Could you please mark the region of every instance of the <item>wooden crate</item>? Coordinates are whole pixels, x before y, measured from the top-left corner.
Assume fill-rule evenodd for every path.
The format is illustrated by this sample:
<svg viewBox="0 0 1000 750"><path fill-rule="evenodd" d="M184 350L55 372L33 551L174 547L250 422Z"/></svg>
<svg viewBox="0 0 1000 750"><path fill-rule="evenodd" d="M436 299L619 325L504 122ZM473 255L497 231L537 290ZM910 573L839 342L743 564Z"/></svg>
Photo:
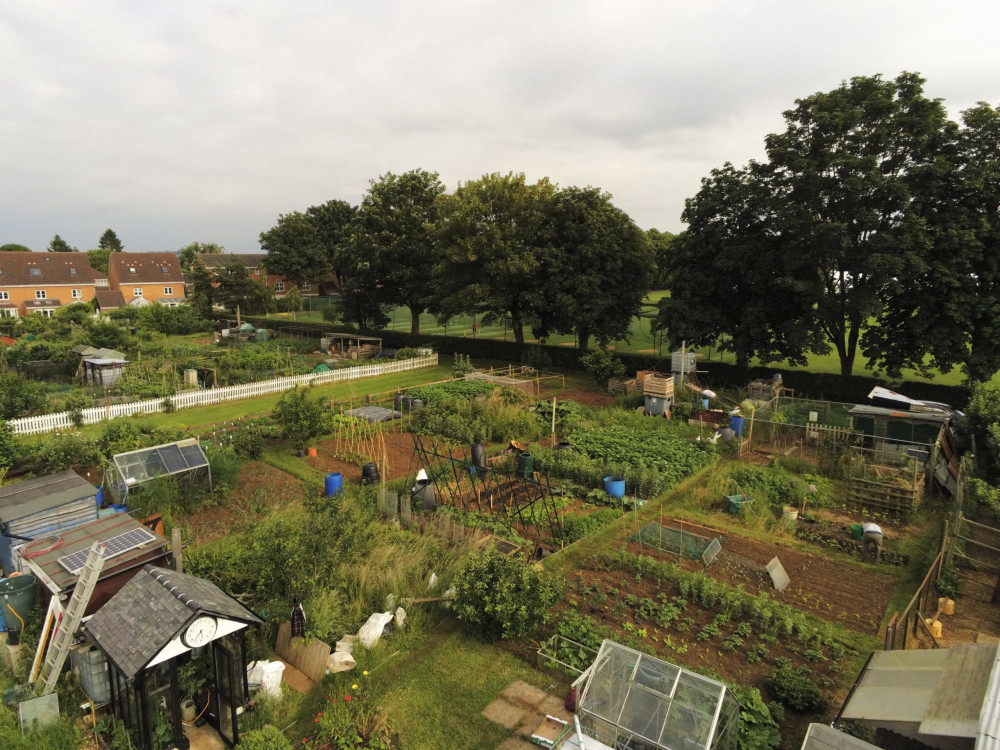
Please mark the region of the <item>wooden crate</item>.
<svg viewBox="0 0 1000 750"><path fill-rule="evenodd" d="M648 376L642 381L643 391L644 395L661 397L666 398L674 395L674 381L672 376L663 377L659 376Z"/></svg>

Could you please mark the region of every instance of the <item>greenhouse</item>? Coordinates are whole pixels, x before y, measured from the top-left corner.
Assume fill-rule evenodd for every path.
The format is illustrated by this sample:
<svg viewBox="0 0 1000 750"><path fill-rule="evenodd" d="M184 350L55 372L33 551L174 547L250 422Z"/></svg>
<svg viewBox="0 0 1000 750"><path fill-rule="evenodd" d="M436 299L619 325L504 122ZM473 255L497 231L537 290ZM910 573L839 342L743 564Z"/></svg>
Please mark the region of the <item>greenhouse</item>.
<svg viewBox="0 0 1000 750"><path fill-rule="evenodd" d="M211 489L211 471L209 462L196 437L175 442L114 455L105 474L105 485L116 502L122 502L133 489L159 477L174 476L181 479L203 482Z"/></svg>
<svg viewBox="0 0 1000 750"><path fill-rule="evenodd" d="M740 711L739 703L724 684L606 639L586 677L578 707L579 720L585 735L615 750L732 750L736 749Z"/></svg>

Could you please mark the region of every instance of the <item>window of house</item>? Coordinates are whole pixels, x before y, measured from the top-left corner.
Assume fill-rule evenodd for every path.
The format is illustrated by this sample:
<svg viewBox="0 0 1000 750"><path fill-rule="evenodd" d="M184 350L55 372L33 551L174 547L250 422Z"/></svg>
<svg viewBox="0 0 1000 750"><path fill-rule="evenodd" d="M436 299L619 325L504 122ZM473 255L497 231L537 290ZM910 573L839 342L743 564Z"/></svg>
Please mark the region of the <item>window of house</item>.
<svg viewBox="0 0 1000 750"><path fill-rule="evenodd" d="M33 276L39 276L42 274L42 270L37 267L33 267L29 269L29 274Z"/></svg>
<svg viewBox="0 0 1000 750"><path fill-rule="evenodd" d="M0 317L9 317L13 318L18 316L15 310L10 308L0 308Z"/></svg>
<svg viewBox="0 0 1000 750"><path fill-rule="evenodd" d="M275 291L278 292L284 292L285 288L284 282L277 282L275 285Z"/></svg>
<svg viewBox="0 0 1000 750"><path fill-rule="evenodd" d="M143 297L143 289L140 287L136 287L134 288L133 289L133 296L136 297Z"/></svg>
<svg viewBox="0 0 1000 750"><path fill-rule="evenodd" d="M72 275L77 275L78 271L75 267L71 267L69 270L69 274Z"/></svg>
<svg viewBox="0 0 1000 750"><path fill-rule="evenodd" d="M164 288L164 295L167 296L172 296L173 294L173 288L168 286Z"/></svg>
<svg viewBox="0 0 1000 750"><path fill-rule="evenodd" d="M301 291L310 291L311 289L311 283L307 282L303 282L300 287Z"/></svg>
<svg viewBox="0 0 1000 750"><path fill-rule="evenodd" d="M0 300L9 300L9 292L5 291L0 291Z"/></svg>
<svg viewBox="0 0 1000 750"><path fill-rule="evenodd" d="M74 299L78 299L82 297L82 290L80 289L72 289L71 294Z"/></svg>
<svg viewBox="0 0 1000 750"><path fill-rule="evenodd" d="M35 298L40 300L45 299L47 295L46 290L36 290L35 293Z"/></svg>
<svg viewBox="0 0 1000 750"><path fill-rule="evenodd" d="M161 268L161 272L165 274L169 273L169 268L165 266L164 266L162 267Z"/></svg>
<svg viewBox="0 0 1000 750"><path fill-rule="evenodd" d="M136 274L137 272L137 271L135 267L130 267L129 269L129 273L132 274Z"/></svg>

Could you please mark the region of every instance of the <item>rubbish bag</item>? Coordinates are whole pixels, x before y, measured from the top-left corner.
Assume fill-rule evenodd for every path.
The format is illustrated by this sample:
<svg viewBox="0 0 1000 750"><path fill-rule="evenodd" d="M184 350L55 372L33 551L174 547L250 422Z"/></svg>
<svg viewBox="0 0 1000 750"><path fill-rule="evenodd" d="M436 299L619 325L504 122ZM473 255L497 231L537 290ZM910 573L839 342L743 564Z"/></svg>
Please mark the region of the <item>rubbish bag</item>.
<svg viewBox="0 0 1000 750"><path fill-rule="evenodd" d="M358 632L358 639L365 648L370 649L377 643L381 636L386 625L393 620L393 614L390 612L376 613L372 614Z"/></svg>
<svg viewBox="0 0 1000 750"><path fill-rule="evenodd" d="M404 621L406 617L406 611L401 607L396 609L394 617L395 625L397 628L402 626Z"/></svg>
<svg viewBox="0 0 1000 750"><path fill-rule="evenodd" d="M356 661L350 652L339 651L335 651L328 656L327 669L328 672L333 673L347 671L356 667Z"/></svg>
<svg viewBox="0 0 1000 750"><path fill-rule="evenodd" d="M281 661L261 662L261 682L263 690L270 696L280 698L282 694L281 686L282 674L286 666Z"/></svg>

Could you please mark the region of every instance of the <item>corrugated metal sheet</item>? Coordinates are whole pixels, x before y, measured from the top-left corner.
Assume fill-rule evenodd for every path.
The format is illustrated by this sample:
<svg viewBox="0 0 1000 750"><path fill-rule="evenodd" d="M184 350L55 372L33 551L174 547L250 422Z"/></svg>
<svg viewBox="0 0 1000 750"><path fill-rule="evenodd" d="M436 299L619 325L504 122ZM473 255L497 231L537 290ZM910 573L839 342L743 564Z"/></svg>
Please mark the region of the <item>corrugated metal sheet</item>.
<svg viewBox="0 0 1000 750"><path fill-rule="evenodd" d="M877 746L826 725L815 723L811 723L801 746L801 750L877 750Z"/></svg>
<svg viewBox="0 0 1000 750"><path fill-rule="evenodd" d="M1000 750L1000 645L998 647L993 660L993 666L980 713L978 731L975 743L975 750Z"/></svg>
<svg viewBox="0 0 1000 750"><path fill-rule="evenodd" d="M89 497L93 502L96 497L96 488L72 471L66 471L13 484L0 488L0 522L7 522Z"/></svg>

